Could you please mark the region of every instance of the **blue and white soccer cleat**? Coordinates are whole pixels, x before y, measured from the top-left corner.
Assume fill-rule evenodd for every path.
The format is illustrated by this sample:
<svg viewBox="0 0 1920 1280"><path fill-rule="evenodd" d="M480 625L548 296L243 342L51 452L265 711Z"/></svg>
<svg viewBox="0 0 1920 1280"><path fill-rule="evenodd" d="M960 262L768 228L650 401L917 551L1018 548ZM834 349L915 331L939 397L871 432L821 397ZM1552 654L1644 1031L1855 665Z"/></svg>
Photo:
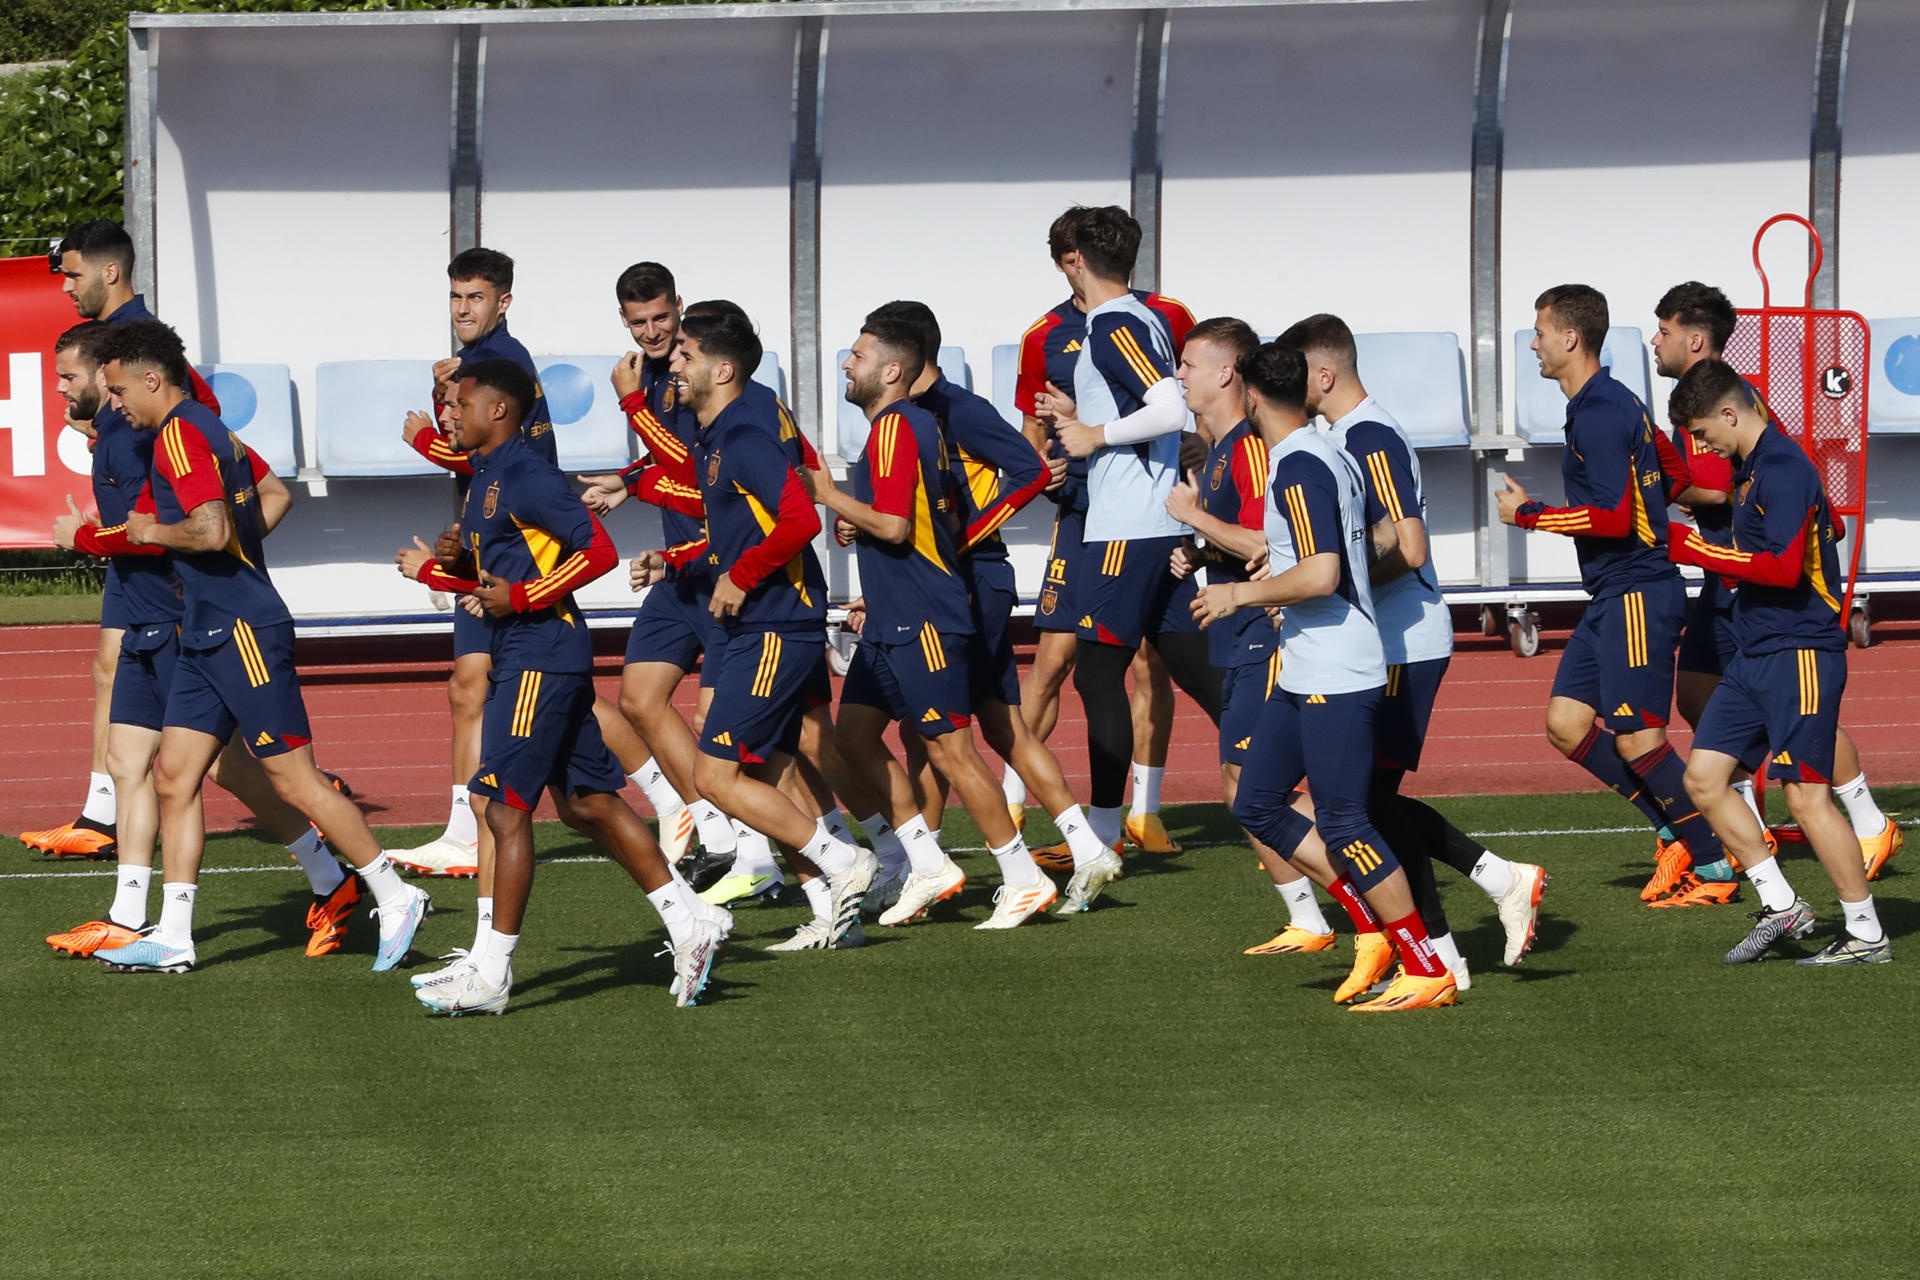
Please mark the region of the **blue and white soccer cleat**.
<svg viewBox="0 0 1920 1280"><path fill-rule="evenodd" d="M191 942L184 946L175 946L158 941L150 934L121 947L94 951L93 957L117 972L185 973L194 969L197 958Z"/></svg>
<svg viewBox="0 0 1920 1280"><path fill-rule="evenodd" d="M382 972L391 970L405 957L425 916L431 912L431 897L425 892L409 885L410 894L405 902L397 906L385 908L376 907L372 910L379 924L380 941L372 971Z"/></svg>

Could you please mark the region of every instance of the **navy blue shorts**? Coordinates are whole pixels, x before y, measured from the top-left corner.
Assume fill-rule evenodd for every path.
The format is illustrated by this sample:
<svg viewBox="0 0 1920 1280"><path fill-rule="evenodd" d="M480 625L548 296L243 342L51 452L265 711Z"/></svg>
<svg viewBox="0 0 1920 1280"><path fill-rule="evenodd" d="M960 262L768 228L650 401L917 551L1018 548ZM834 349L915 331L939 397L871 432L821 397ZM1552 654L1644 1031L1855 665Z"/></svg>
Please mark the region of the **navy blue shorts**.
<svg viewBox="0 0 1920 1280"><path fill-rule="evenodd" d="M499 801L517 810L530 811L537 806L543 790L551 787L569 796L592 792L617 793L627 779L603 738L594 712L595 690L588 674L491 670L482 723L481 762L468 787L472 794Z"/></svg>
<svg viewBox="0 0 1920 1280"><path fill-rule="evenodd" d="M273 757L311 743L312 735L293 660L294 630L292 622L256 629L237 619L226 643L210 650L182 649L167 698L164 727L179 727L206 733L224 744L237 732L255 758Z"/></svg>
<svg viewBox="0 0 1920 1280"><path fill-rule="evenodd" d="M707 755L748 764L762 762L777 752L792 754L797 747L802 716L830 693L822 629L792 632L745 630L730 635L723 649L717 645L708 652L709 667L716 667L714 693L703 726L700 748Z"/></svg>
<svg viewBox="0 0 1920 1280"><path fill-rule="evenodd" d="M1223 673L1221 714L1218 727L1220 760L1224 764L1245 764L1262 708L1276 686L1281 663L1281 653L1277 648L1264 660L1226 668Z"/></svg>
<svg viewBox="0 0 1920 1280"><path fill-rule="evenodd" d="M1199 628L1190 611L1198 589L1194 575L1176 580L1170 565L1171 552L1185 540L1178 536L1087 544L1081 568L1079 639L1137 649L1143 640L1163 634L1197 633Z"/></svg>
<svg viewBox="0 0 1920 1280"><path fill-rule="evenodd" d="M1762 655L1739 655L1728 667L1710 699L1695 732L1692 750L1719 752L1733 757L1753 773L1765 762L1768 777L1784 782L1826 782L1831 781L1841 699L1848 679L1846 650L1789 649Z"/></svg>
<svg viewBox="0 0 1920 1280"><path fill-rule="evenodd" d="M100 625L101 629L127 630L130 624L127 604L123 587L116 575L110 570L107 575L102 595Z"/></svg>
<svg viewBox="0 0 1920 1280"><path fill-rule="evenodd" d="M1594 708L1607 727L1617 733L1629 733L1668 724L1673 694L1675 654L1687 602L1684 587L1678 577L1591 602L1565 647L1554 681L1552 696L1570 698Z"/></svg>
<svg viewBox="0 0 1920 1280"><path fill-rule="evenodd" d="M1388 669L1388 680L1375 721L1375 755L1381 765L1410 772L1417 771L1432 712L1440 686L1450 663L1450 656L1416 663L1391 665Z"/></svg>
<svg viewBox="0 0 1920 1280"><path fill-rule="evenodd" d="M1382 688L1335 694L1296 693L1277 688L1263 705L1238 787L1234 815L1251 832L1287 857L1298 847L1297 831L1304 825L1289 807L1288 799L1303 779L1308 782L1314 802L1315 821L1337 870L1343 862L1355 883L1372 884L1398 867L1398 863L1367 817L1367 800L1374 764L1375 724Z"/></svg>
<svg viewBox="0 0 1920 1280"><path fill-rule="evenodd" d="M111 693L110 722L131 725L157 731L164 727L169 696L180 653L178 624L170 622L129 629L123 641Z"/></svg>
<svg viewBox="0 0 1920 1280"><path fill-rule="evenodd" d="M710 592L699 581L675 576L650 588L631 628L624 663L663 662L692 673L706 648L713 621L710 611Z"/></svg>
<svg viewBox="0 0 1920 1280"><path fill-rule="evenodd" d="M911 725L922 737L933 738L970 725L971 691L965 660L972 638L968 636L944 636L927 622L918 638L899 644L882 644L863 640L856 650L842 688L841 703L875 707L903 725Z"/></svg>
<svg viewBox="0 0 1920 1280"><path fill-rule="evenodd" d="M1723 587L1717 575L1708 574L1699 593L1689 605L1679 645L1676 664L1679 671L1722 676L1736 655L1737 647L1732 618L1732 594Z"/></svg>
<svg viewBox="0 0 1920 1280"><path fill-rule="evenodd" d="M972 616L975 629L967 655L973 707L993 697L1012 707L1020 704L1020 681L1011 630L1011 616L1018 599L1014 570L1006 560L996 559L970 562Z"/></svg>
<svg viewBox="0 0 1920 1280"><path fill-rule="evenodd" d="M492 637L493 633L488 619L469 614L456 596L453 609L454 655L456 659L476 653L491 655Z"/></svg>
<svg viewBox="0 0 1920 1280"><path fill-rule="evenodd" d="M1037 630L1073 632L1077 629L1079 615L1076 609L1076 588L1084 550L1083 539L1085 513L1061 507L1057 515L1034 621Z"/></svg>

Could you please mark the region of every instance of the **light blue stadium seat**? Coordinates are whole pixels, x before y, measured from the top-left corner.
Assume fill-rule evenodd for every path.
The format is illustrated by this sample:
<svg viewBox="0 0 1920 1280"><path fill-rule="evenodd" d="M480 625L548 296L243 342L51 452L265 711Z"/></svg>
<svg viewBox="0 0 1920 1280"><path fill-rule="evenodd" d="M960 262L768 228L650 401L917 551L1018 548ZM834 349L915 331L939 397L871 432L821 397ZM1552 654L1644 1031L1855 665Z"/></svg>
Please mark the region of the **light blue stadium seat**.
<svg viewBox="0 0 1920 1280"><path fill-rule="evenodd" d="M630 461L628 425L609 379L616 358L612 355L535 357L535 362L554 428L560 466L568 472L618 470Z"/></svg>
<svg viewBox="0 0 1920 1280"><path fill-rule="evenodd" d="M1525 329L1514 334L1515 426L1518 435L1531 444L1563 444L1567 401L1557 384L1539 376L1538 360L1531 350L1533 329ZM1601 365L1646 404L1651 391L1646 344L1641 330L1632 326L1617 326L1610 328L1600 354Z"/></svg>
<svg viewBox="0 0 1920 1280"><path fill-rule="evenodd" d="M1466 446L1471 433L1464 364L1458 337L1447 332L1356 333L1355 338L1360 376L1368 391L1395 417L1416 449Z"/></svg>
<svg viewBox="0 0 1920 1280"><path fill-rule="evenodd" d="M992 403L1006 420L1017 429L1022 426L1024 417L1016 403L1016 390L1020 347L1017 343L993 347L991 357L992 379Z"/></svg>
<svg viewBox="0 0 1920 1280"><path fill-rule="evenodd" d="M839 371L836 384L838 441L841 456L851 459L863 452L870 426L861 410L846 400L847 377L842 369L851 349L840 349L835 356L835 369ZM966 389L972 390L971 371L966 362L964 350L960 347L943 345L939 353L939 365L944 376L950 381Z"/></svg>
<svg viewBox="0 0 1920 1280"><path fill-rule="evenodd" d="M300 462L294 422L292 385L287 364L213 364L196 366L211 386L221 408L222 421L268 464L275 476L292 477L299 471Z"/></svg>
<svg viewBox="0 0 1920 1280"><path fill-rule="evenodd" d="M330 477L418 476L444 474L444 470L414 451L400 436L407 412L432 413L432 360L377 360L322 363L316 366L317 401L315 417L317 450L321 472Z"/></svg>
<svg viewBox="0 0 1920 1280"><path fill-rule="evenodd" d="M772 389L781 400L785 401L787 396L786 381L776 353L769 350L763 352L763 356L753 376L754 380Z"/></svg>
<svg viewBox="0 0 1920 1280"><path fill-rule="evenodd" d="M1920 434L1920 317L1873 320L1869 322L1871 341L1871 366L1868 389L1869 434Z"/></svg>

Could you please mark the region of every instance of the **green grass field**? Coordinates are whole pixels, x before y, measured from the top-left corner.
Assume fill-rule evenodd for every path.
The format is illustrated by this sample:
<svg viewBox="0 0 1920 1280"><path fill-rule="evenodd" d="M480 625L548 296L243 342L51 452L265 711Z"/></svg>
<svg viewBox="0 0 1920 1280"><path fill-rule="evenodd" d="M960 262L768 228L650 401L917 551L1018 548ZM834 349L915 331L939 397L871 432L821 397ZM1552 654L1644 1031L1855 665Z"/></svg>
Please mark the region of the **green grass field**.
<svg viewBox="0 0 1920 1280"><path fill-rule="evenodd" d="M746 908L706 1007L673 1009L656 918L612 863L558 860L540 871L509 1017L430 1020L401 974L372 975L370 921L342 956L303 958L305 885L277 847L243 835L214 842L199 904L199 971L183 977L124 976L49 953L40 936L103 912L112 882L5 843L1 958L5 1275L476 1276L1592 1276L1913 1275L1915 1234L1904 1199L1920 1174L1920 1112L1910 1080L1920 976L1920 906L1899 860L1875 888L1901 959L1889 967L1813 972L1777 962L1730 970L1719 957L1746 929L1742 910L1647 911L1636 899L1651 851L1645 834L1503 835L1488 844L1551 869L1538 949L1523 970L1499 968L1499 929L1485 896L1445 872L1448 906L1476 983L1458 1008L1382 1019L1353 1016L1330 1003L1352 949L1317 957L1242 957L1277 928L1281 907L1215 805L1169 811L1185 855L1137 861L1090 915L979 934L992 885L984 853L961 856L975 881L955 912L845 953L765 954L802 916L797 908ZM1442 807L1469 831L1559 832L1624 827L1631 813L1611 796L1447 800ZM442 881L416 959L471 940L473 886ZM1833 893L1805 852L1784 865L1831 929ZM541 829L542 853L561 860L589 850L557 825ZM1920 789L1887 789L1882 803L1912 812ZM979 843L956 814L948 844Z"/></svg>

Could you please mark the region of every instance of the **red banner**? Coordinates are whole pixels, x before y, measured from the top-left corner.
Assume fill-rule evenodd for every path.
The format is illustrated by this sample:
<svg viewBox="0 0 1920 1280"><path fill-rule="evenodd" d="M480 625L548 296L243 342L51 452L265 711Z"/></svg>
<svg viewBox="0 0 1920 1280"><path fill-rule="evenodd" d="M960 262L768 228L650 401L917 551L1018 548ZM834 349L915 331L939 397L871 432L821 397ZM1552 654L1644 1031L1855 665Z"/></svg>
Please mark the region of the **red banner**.
<svg viewBox="0 0 1920 1280"><path fill-rule="evenodd" d="M53 355L56 337L79 319L44 256L0 260L0 548L52 547L50 532L53 517L66 511L65 499L70 493L83 510L92 508L87 440L64 426L64 401L57 389Z"/></svg>

